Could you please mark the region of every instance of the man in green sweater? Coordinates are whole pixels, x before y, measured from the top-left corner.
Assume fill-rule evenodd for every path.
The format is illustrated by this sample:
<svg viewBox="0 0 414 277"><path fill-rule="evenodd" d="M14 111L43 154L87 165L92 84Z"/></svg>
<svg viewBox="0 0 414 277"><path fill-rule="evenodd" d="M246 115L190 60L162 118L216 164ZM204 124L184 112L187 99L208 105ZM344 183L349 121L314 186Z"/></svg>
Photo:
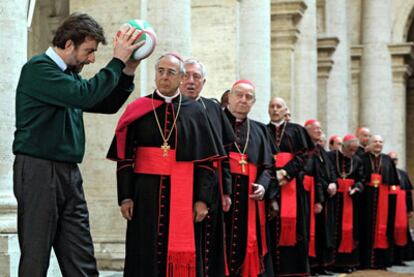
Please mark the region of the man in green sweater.
<svg viewBox="0 0 414 277"><path fill-rule="evenodd" d="M52 247L54 248L63 276L98 276L89 226L88 211L82 186L82 179L77 163L81 162L84 156L85 138L83 119L83 112L116 113L134 89L133 78L139 61L130 60L131 53L143 44L134 44L139 32L134 28L130 28L113 39L113 59L92 78L88 80L82 79L78 74L84 66L95 61L95 56L99 43L106 44L102 27L87 14L74 13L67 18L57 30L53 39L53 45L43 54L33 57L23 66L16 92L16 128L13 146L13 151L16 156L14 164L14 191L18 204L18 234L21 252L19 268L19 276L46 276Z"/></svg>

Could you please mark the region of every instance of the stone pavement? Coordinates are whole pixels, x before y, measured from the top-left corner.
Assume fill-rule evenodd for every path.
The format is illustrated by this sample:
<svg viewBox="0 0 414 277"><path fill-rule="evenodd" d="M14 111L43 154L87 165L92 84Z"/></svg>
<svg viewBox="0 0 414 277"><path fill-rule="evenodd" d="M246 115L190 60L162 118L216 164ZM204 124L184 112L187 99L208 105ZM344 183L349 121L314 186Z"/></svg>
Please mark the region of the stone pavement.
<svg viewBox="0 0 414 277"><path fill-rule="evenodd" d="M410 276L414 277L414 261L410 261L412 262L406 262L407 266L394 266L390 268L386 271L376 270L366 270L353 272L352 274L336 274L333 276L338 277L343 277L347 276L352 277L400 277L398 276L405 277ZM327 276L319 275L322 277L326 277Z"/></svg>
<svg viewBox="0 0 414 277"><path fill-rule="evenodd" d="M394 266L387 270L388 271L371 270L357 271L351 274L335 274L334 277L343 277L347 276L352 277L406 277L410 276L414 277L414 261L410 261L412 262L407 262L407 266ZM122 277L122 273L120 272L108 271L104 271L100 273L100 277ZM322 277L326 277L327 276L319 275Z"/></svg>

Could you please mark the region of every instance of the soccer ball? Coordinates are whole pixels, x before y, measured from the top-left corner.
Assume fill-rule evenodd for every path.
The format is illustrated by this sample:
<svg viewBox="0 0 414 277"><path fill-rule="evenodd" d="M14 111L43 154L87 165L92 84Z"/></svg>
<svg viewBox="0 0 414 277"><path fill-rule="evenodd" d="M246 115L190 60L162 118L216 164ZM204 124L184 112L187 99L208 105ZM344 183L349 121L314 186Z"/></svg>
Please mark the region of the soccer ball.
<svg viewBox="0 0 414 277"><path fill-rule="evenodd" d="M131 26L142 32L138 36L136 43L141 41L145 41L144 45L139 48L140 49L135 50L131 56L131 59L137 60L141 60L146 58L151 55L155 48L156 44L156 35L154 30L147 20L133 19L122 25L120 29L117 34L119 36L121 32Z"/></svg>

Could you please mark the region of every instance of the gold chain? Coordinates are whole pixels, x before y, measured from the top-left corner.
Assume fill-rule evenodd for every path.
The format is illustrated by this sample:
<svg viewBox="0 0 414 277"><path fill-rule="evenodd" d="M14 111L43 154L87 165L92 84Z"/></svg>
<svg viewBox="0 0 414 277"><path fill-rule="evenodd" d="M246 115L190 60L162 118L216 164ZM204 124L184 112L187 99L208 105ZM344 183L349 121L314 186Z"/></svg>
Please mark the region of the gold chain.
<svg viewBox="0 0 414 277"><path fill-rule="evenodd" d="M375 164L370 154L369 156L370 160L372 169L372 171L379 174L381 169L382 163L382 157L380 153L379 159L378 170L376 170Z"/></svg>
<svg viewBox="0 0 414 277"><path fill-rule="evenodd" d="M339 150L337 150L336 157L336 166L338 174L344 179L345 179L350 175L352 174L353 168L353 160L351 156L350 160L350 169L348 173L347 174L345 169L342 173L342 171L339 162ZM345 159L344 161L344 167L345 165Z"/></svg>
<svg viewBox="0 0 414 277"><path fill-rule="evenodd" d="M164 156L168 156L168 154L167 153L170 148L168 141L172 134L174 129L176 126L176 122L178 118L180 111L182 100L182 96L180 92L179 97L179 105L177 110L177 114L174 119L172 127L167 137L165 137L160 124L155 108L154 103L154 92L152 95L152 105L154 114L159 131L161 136L163 140L163 144L161 147L161 148L164 152Z"/></svg>

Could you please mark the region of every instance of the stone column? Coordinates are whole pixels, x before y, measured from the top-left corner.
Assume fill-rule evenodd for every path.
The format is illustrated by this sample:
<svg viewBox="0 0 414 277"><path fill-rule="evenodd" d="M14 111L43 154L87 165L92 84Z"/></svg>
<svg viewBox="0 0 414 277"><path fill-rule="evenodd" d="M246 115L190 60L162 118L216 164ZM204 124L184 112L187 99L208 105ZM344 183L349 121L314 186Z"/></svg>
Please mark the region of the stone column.
<svg viewBox="0 0 414 277"><path fill-rule="evenodd" d="M207 67L207 81L203 89L202 95L206 97L213 97L219 100L224 91L230 88L239 75L239 34L240 0L228 0L224 1L220 0L209 1L201 0L191 0L191 17L192 22L191 31L191 46L192 56L201 61Z"/></svg>
<svg viewBox="0 0 414 277"><path fill-rule="evenodd" d="M271 66L272 70L272 82L271 89L272 91L271 96L278 96L284 98L290 108L294 121L296 116L293 110L293 103L295 91L295 57L294 53L297 40L300 33L298 29L298 25L307 7L304 1L271 0L271 39L272 43L271 48L272 62Z"/></svg>
<svg viewBox="0 0 414 277"><path fill-rule="evenodd" d="M406 124L407 130L406 128L407 133L406 140L406 167L409 175L412 177L414 176L414 128L411 128L411 125L414 120L414 78L412 75L407 82L406 103L407 115L406 122L409 122Z"/></svg>
<svg viewBox="0 0 414 277"><path fill-rule="evenodd" d="M305 2L308 8L304 14L303 18L299 24L299 29L301 33L298 39L295 50L295 86L293 113L295 116L295 121L302 125L308 118L317 118L317 42L316 19L316 0L306 0Z"/></svg>
<svg viewBox="0 0 414 277"><path fill-rule="evenodd" d="M360 120L361 124L370 127L373 134L379 134L383 136L385 140L384 151L386 152L393 146L390 145L392 128L392 104L393 99L392 88L392 75L391 56L387 45L390 43L391 27L391 16L390 12L391 8L390 0L384 0L380 1L374 0L365 0L363 3L363 14L362 25L363 29L362 38L363 48L361 68L361 85Z"/></svg>
<svg viewBox="0 0 414 277"><path fill-rule="evenodd" d="M356 129L360 126L359 118L360 110L359 112L360 102L360 86L361 78L360 74L361 70L361 59L363 47L361 45L351 46L350 52L351 58L351 76L352 82L351 87L351 91L349 99L350 103L348 109L349 107L349 123L350 133L354 133Z"/></svg>
<svg viewBox="0 0 414 277"><path fill-rule="evenodd" d="M330 73L334 64L332 57L335 51L339 41L337 38L331 37L323 37L318 39L318 97L318 102L317 117L320 122L325 133L328 134L327 129L329 123L328 118L330 107L329 105L330 101L328 98L327 84Z"/></svg>
<svg viewBox="0 0 414 277"><path fill-rule="evenodd" d="M406 97L406 85L408 77L411 75L412 71L411 67L407 64L412 60L413 47L413 43L406 43L402 44L398 44L390 45L390 50L392 57L393 83L392 119L391 148L390 150L396 151L399 157L398 166L401 168L406 168L406 136L407 138L406 129L407 108Z"/></svg>
<svg viewBox="0 0 414 277"><path fill-rule="evenodd" d="M240 34L239 41L239 75L241 79L249 79L256 85L256 102L251 113L251 117L262 122L268 122L269 118L267 112L268 103L270 99L270 82L271 78L270 57L270 0L264 0L260 1L252 0L243 0L240 4L240 25L239 30Z"/></svg>
<svg viewBox="0 0 414 277"><path fill-rule="evenodd" d="M15 98L16 88L20 74L21 69L27 58L27 9L28 1L24 0L17 1L3 1L0 10L0 25L2 29L0 36L0 52L3 53L0 57L0 64L5 67L0 76L0 90L2 94L0 101L0 116L1 120L0 131L0 271L3 276L16 276L17 272L17 265L19 252L18 248L16 231L16 202L13 193L13 162L14 158L12 151L13 133L15 129Z"/></svg>
<svg viewBox="0 0 414 277"><path fill-rule="evenodd" d="M141 4L142 5L141 16L149 21L155 30L157 37L157 45L153 54L143 62L141 68L141 94L145 95L151 92L155 89L155 74L154 65L159 56L167 52L175 51L182 55L184 59L191 55L191 0L177 0L173 1L173 4L166 4L166 2L162 0L143 0ZM144 74L142 71L147 71Z"/></svg>
<svg viewBox="0 0 414 277"><path fill-rule="evenodd" d="M337 37L339 41L339 43L333 56L334 64L327 83L327 106L329 107L327 110L327 117L329 120L326 125L327 135L337 134L340 135L345 135L348 131L349 112L348 107L350 103L349 99L350 91L350 75L349 71L350 67L349 60L349 47L347 29L347 18L346 0L326 0L327 18L327 35Z"/></svg>

